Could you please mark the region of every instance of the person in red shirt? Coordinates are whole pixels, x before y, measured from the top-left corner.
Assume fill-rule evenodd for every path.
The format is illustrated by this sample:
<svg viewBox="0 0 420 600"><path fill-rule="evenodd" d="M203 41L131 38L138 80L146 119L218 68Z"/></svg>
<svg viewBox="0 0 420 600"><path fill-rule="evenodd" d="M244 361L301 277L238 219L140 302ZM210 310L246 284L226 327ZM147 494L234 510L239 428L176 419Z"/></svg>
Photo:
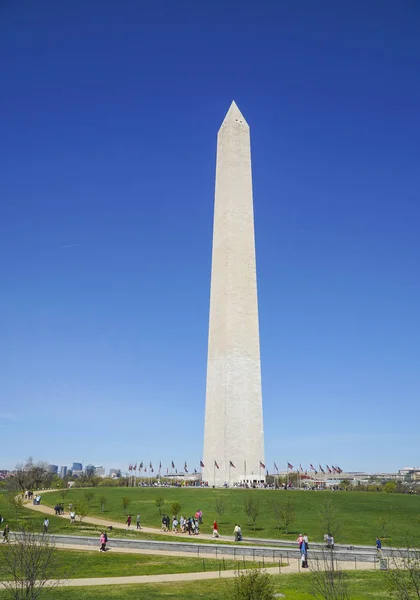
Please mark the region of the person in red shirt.
<svg viewBox="0 0 420 600"><path fill-rule="evenodd" d="M132 519L131 516L132 515L128 515L126 522L128 530L130 528Z"/></svg>
<svg viewBox="0 0 420 600"><path fill-rule="evenodd" d="M220 535L218 529L218 525L216 521L214 521L213 528L213 537L216 538L220 537Z"/></svg>

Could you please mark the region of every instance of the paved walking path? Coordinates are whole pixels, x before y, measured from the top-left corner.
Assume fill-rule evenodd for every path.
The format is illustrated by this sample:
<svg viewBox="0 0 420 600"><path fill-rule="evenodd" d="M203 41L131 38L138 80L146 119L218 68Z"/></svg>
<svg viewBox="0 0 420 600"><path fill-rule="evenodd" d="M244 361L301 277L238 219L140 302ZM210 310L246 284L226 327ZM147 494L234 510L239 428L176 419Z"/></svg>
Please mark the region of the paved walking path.
<svg viewBox="0 0 420 600"><path fill-rule="evenodd" d="M163 535L176 538L186 538L194 542L198 542L203 539L216 541L211 534L200 533L199 535L189 535L181 533L165 532L158 528L146 527L142 526L140 531L143 533L149 533L155 535ZM97 525L103 528L107 528L111 525L113 529L128 530L127 526L125 523L94 517L86 516L82 522ZM53 508L42 504L38 505L34 505L32 500L25 502L25 508L44 514L52 515L69 520L69 514L68 510L64 515L55 515L55 512ZM133 520L132 525L129 530L134 532L139 530L136 529L135 520ZM233 532L231 536L225 537L225 541L233 542ZM220 544L224 538L221 535L218 539ZM43 494L54 490L43 490L42 493ZM35 496L38 492L34 492Z"/></svg>

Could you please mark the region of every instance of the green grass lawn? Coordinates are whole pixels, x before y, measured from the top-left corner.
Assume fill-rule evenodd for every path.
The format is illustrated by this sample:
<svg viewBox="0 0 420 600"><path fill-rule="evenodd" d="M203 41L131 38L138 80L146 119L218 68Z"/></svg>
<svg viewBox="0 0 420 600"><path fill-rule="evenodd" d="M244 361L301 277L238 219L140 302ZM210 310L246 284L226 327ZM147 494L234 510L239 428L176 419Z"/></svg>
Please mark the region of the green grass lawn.
<svg viewBox="0 0 420 600"><path fill-rule="evenodd" d="M382 535L378 521L384 515L387 521L384 545L404 545L409 535L411 540L420 538L420 496L396 494L361 492L327 492L224 489L176 488L96 488L90 511L91 515L124 523L128 511L134 516L140 511L143 526L160 527L160 516L154 501L159 495L165 500L163 511L171 514L170 504L177 500L181 505L181 514L187 517L202 509L204 522L201 531L211 533L213 520L217 518L222 536L231 536L235 522L240 522L244 536L255 537L295 539L298 533L306 531L312 540L321 541L325 532L319 516L319 511L326 498L330 498L335 507L340 525L340 533L336 538L336 542L373 545L377 535ZM290 533L286 534L283 529L278 530L272 507L273 500L284 503L289 498L295 510L296 518L290 527ZM258 500L260 509L256 530L247 524L247 518L244 513L244 498L250 495ZM64 503L75 502L84 498L85 489L71 489ZM43 494L42 502L52 506L61 499L58 492ZM225 502L225 512L219 519L215 511L216 498ZM105 495L107 499L105 511L100 512L99 495ZM121 502L123 495L131 499L127 511L123 510Z"/></svg>
<svg viewBox="0 0 420 600"><path fill-rule="evenodd" d="M212 580L210 581L194 581L186 583L147 585L129 585L98 587L62 588L53 590L47 597L53 600L152 600L180 600L186 598L190 600L204 599L209 600L228 600L228 593L229 580ZM383 572L349 572L348 577L350 588L350 596L352 600L384 600L392 598L386 591L386 581ZM305 573L301 575L287 575L274 577L276 591L285 594L286 600L312 600L310 574ZM4 592L0 592L0 599L5 600L6 596Z"/></svg>
<svg viewBox="0 0 420 600"><path fill-rule="evenodd" d="M170 556L115 553L110 550L104 553L97 551L57 550L59 578L69 579L92 577L101 577L147 575L209 571L228 570L246 566L246 568L259 567L259 562L241 561L199 558L174 557ZM7 571L0 560L0 579L7 579ZM270 563L265 562L266 567L275 566ZM1 551L8 549L1 547Z"/></svg>

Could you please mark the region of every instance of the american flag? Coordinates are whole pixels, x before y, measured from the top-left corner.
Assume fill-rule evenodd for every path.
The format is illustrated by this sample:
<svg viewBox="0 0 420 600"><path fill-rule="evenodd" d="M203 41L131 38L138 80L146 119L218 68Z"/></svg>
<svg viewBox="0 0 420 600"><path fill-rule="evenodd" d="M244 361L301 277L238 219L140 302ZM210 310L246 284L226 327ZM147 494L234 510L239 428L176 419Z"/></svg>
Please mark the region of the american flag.
<svg viewBox="0 0 420 600"><path fill-rule="evenodd" d="M293 469L293 465L292 464L288 462L287 464L287 468L289 469Z"/></svg>
<svg viewBox="0 0 420 600"><path fill-rule="evenodd" d="M219 469L219 466L217 462L215 460L214 462L214 466L218 469Z"/></svg>
<svg viewBox="0 0 420 600"><path fill-rule="evenodd" d="M274 463L274 469L278 472L279 469L278 468L275 462Z"/></svg>
<svg viewBox="0 0 420 600"><path fill-rule="evenodd" d="M260 468L265 469L265 465L261 460L260 463Z"/></svg>
<svg viewBox="0 0 420 600"><path fill-rule="evenodd" d="M187 473L188 473L187 462L185 461L184 467L184 471Z"/></svg>
<svg viewBox="0 0 420 600"><path fill-rule="evenodd" d="M173 470L175 467L175 465L173 461L171 462L172 468Z"/></svg>
<svg viewBox="0 0 420 600"><path fill-rule="evenodd" d="M229 461L230 466L234 468L236 468L232 461Z"/></svg>
<svg viewBox="0 0 420 600"><path fill-rule="evenodd" d="M325 472L321 465L319 465L319 469L322 473L326 473Z"/></svg>
<svg viewBox="0 0 420 600"><path fill-rule="evenodd" d="M204 466L204 464L202 460L200 460L200 467L203 468Z"/></svg>

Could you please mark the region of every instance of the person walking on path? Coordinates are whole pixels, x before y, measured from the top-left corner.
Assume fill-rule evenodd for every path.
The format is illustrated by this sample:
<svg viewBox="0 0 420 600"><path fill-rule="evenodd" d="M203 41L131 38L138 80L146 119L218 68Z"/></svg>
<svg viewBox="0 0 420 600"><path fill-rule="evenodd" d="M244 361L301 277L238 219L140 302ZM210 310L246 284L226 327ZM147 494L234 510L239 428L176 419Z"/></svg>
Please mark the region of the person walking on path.
<svg viewBox="0 0 420 600"><path fill-rule="evenodd" d="M382 545L381 541L379 537L376 537L376 549L378 554L381 554L382 552Z"/></svg>
<svg viewBox="0 0 420 600"><path fill-rule="evenodd" d="M8 524L7 523L3 532L3 543L8 541L9 536L10 528Z"/></svg>
<svg viewBox="0 0 420 600"><path fill-rule="evenodd" d="M303 535L301 534L299 534L298 538L295 540L298 542L299 550L301 550L302 544L304 540Z"/></svg>
<svg viewBox="0 0 420 600"><path fill-rule="evenodd" d="M215 519L213 526L213 538L219 538L220 536L218 529L218 525Z"/></svg>
<svg viewBox="0 0 420 600"><path fill-rule="evenodd" d="M137 530L141 529L140 522L140 514L137 514L136 521L136 528Z"/></svg>
<svg viewBox="0 0 420 600"><path fill-rule="evenodd" d="M102 532L101 536L100 537L100 550L101 552L105 552L106 548L106 544L107 540L105 532Z"/></svg>
<svg viewBox="0 0 420 600"><path fill-rule="evenodd" d="M132 519L130 514L129 514L126 521L127 527L127 529L130 529Z"/></svg>
<svg viewBox="0 0 420 600"><path fill-rule="evenodd" d="M49 523L49 519L47 517L44 519L43 526L43 533L46 534L48 533Z"/></svg>
<svg viewBox="0 0 420 600"><path fill-rule="evenodd" d="M234 540L235 542L239 541L239 527L236 523L234 529Z"/></svg>

